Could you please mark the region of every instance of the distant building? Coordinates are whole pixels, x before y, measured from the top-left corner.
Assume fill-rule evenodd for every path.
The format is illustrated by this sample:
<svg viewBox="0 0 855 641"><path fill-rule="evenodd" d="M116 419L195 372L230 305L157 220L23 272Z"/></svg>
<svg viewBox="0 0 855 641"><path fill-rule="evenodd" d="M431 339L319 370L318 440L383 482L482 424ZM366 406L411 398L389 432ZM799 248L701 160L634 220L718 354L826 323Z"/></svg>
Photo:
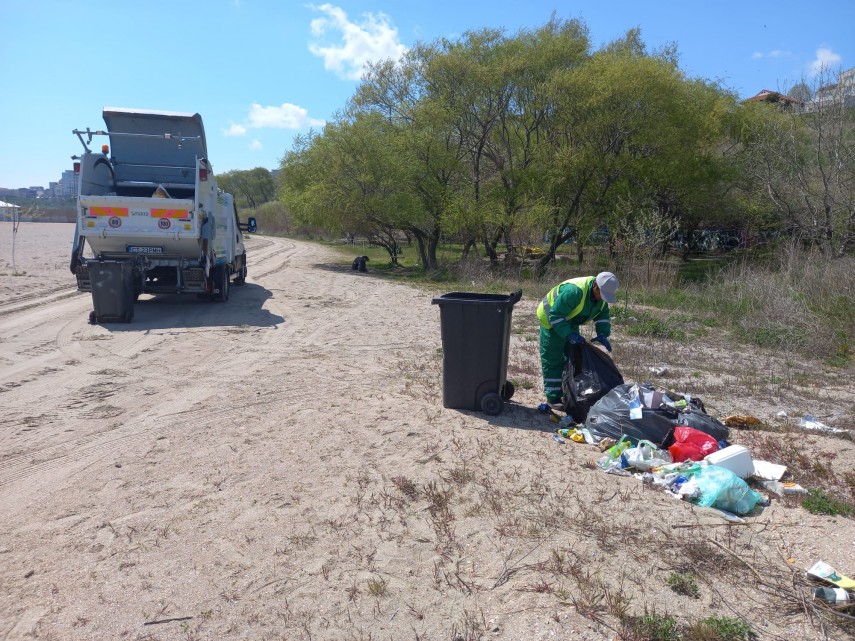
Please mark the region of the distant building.
<svg viewBox="0 0 855 641"><path fill-rule="evenodd" d="M72 170L67 170L62 172L62 176L59 182L61 186L61 191L60 195L63 197L77 197L78 193L78 188L79 176Z"/></svg>
<svg viewBox="0 0 855 641"><path fill-rule="evenodd" d="M838 76L838 82L821 87L817 91L813 99L807 106L809 111L815 111L824 106L828 106L842 103L844 107L855 107L855 66L847 71L841 72Z"/></svg>
<svg viewBox="0 0 855 641"><path fill-rule="evenodd" d="M755 102L763 102L780 105L786 108L800 109L805 106L802 102L779 92L763 89L756 95L743 101L744 103Z"/></svg>

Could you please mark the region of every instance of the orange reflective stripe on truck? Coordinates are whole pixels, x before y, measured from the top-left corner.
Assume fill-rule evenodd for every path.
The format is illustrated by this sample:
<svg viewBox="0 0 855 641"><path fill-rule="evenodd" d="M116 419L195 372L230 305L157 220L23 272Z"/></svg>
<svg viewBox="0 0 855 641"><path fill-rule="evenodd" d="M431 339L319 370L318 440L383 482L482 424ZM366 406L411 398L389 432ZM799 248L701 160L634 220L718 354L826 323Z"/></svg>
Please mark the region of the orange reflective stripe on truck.
<svg viewBox="0 0 855 641"><path fill-rule="evenodd" d="M189 210L177 209L151 209L151 217L156 218L189 218Z"/></svg>
<svg viewBox="0 0 855 641"><path fill-rule="evenodd" d="M129 214L129 208L114 207L94 206L88 209L88 215L93 216L122 216L127 217Z"/></svg>

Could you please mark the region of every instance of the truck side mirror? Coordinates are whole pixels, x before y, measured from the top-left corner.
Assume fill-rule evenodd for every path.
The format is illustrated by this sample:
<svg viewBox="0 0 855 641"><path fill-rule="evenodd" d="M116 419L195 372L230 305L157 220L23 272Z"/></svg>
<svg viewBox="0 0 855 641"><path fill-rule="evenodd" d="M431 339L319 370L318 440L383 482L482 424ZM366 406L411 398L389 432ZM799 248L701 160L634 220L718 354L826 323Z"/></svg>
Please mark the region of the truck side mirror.
<svg viewBox="0 0 855 641"><path fill-rule="evenodd" d="M257 228L256 218L252 217L251 216L248 220L247 229L248 232L252 232L252 233L256 232Z"/></svg>

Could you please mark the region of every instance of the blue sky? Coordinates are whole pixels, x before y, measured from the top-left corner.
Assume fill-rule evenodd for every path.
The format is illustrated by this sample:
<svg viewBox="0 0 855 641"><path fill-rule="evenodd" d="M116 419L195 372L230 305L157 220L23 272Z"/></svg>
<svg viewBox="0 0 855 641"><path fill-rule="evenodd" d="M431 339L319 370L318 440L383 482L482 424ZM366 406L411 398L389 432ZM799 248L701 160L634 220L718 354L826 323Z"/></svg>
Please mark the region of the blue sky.
<svg viewBox="0 0 855 641"><path fill-rule="evenodd" d="M649 49L676 42L682 68L689 76L716 80L745 98L765 89L782 90L803 79L812 81L820 64L834 71L855 66L855 0L551 0L342 0L328 3L287 0L121 0L103 1L0 0L0 187L46 186L72 165L70 156L83 151L72 129L103 128L101 113L104 106L196 112L203 116L210 158L216 173L260 166L274 170L296 135L331 119L354 92L364 62L372 59L397 57L412 44L483 28L504 28L508 33L545 24L553 12L561 19L580 18L588 27L595 48L638 26Z"/></svg>

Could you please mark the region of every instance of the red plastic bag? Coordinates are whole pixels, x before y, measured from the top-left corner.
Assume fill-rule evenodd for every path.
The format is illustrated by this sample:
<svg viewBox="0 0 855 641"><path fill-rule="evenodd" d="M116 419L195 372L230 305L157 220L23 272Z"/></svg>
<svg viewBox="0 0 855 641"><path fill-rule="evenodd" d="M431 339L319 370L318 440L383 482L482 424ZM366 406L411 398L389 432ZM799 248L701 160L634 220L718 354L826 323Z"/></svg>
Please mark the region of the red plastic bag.
<svg viewBox="0 0 855 641"><path fill-rule="evenodd" d="M688 460L698 461L702 460L708 455L719 449L717 441L711 436L694 428L686 426L677 426L674 430L674 435L675 443L668 448L674 462L681 462Z"/></svg>

